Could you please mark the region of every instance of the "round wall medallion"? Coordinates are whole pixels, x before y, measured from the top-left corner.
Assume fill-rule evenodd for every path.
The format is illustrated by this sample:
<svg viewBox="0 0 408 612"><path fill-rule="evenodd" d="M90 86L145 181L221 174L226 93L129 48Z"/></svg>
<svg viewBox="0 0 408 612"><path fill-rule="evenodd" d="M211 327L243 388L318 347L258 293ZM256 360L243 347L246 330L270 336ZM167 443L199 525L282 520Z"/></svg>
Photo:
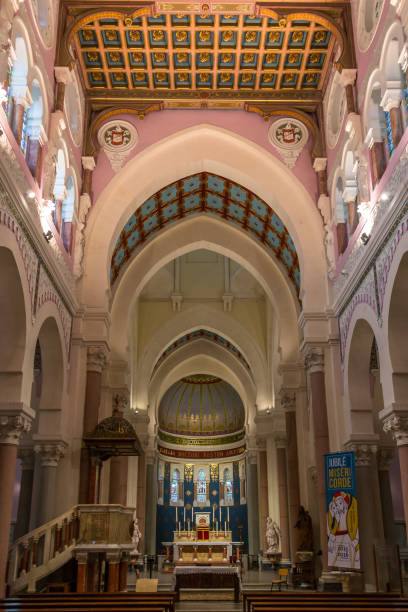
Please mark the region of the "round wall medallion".
<svg viewBox="0 0 408 612"><path fill-rule="evenodd" d="M138 141L138 136L136 128L130 123L126 121L119 120L117 121L111 121L102 125L98 132L98 142L103 149L110 161L112 168L116 172L120 169L131 151L136 145Z"/></svg>
<svg viewBox="0 0 408 612"><path fill-rule="evenodd" d="M268 133L270 142L279 153L287 165L291 168L295 165L298 157L308 140L308 131L306 127L301 121L287 117L282 117L271 124Z"/></svg>

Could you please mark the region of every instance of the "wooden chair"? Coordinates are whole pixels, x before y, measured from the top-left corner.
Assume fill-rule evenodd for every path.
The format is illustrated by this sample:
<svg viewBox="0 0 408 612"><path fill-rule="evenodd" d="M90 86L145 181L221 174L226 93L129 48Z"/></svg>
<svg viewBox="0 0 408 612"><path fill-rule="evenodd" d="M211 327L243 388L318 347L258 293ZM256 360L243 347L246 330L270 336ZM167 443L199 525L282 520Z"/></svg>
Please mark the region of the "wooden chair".
<svg viewBox="0 0 408 612"><path fill-rule="evenodd" d="M271 584L271 590L274 590L274 586L277 586L279 591L281 591L282 584L283 586L284 584L287 588L288 581L289 569L287 568L280 568L278 571L278 576L280 576L276 579L272 579Z"/></svg>

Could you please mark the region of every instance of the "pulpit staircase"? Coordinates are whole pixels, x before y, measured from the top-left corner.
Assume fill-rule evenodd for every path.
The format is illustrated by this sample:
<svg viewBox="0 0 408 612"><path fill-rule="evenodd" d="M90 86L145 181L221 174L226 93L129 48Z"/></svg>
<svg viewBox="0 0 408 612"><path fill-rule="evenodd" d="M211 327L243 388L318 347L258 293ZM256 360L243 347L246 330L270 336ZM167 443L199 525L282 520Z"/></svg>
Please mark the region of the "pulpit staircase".
<svg viewBox="0 0 408 612"><path fill-rule="evenodd" d="M86 557L90 553L116 552L120 558L123 553L129 553L133 548L131 536L134 508L117 505L77 505L59 516L19 538L11 546L9 550L7 574L7 591L9 596L24 592L34 592L39 589L37 583L61 568L80 553Z"/></svg>

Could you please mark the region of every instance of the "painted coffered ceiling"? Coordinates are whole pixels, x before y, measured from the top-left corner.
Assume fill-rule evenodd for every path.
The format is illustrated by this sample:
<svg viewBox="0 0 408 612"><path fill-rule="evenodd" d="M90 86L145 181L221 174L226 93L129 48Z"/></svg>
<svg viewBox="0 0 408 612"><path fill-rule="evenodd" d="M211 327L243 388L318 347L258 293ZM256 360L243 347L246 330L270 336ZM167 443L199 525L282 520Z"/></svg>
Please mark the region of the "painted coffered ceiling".
<svg viewBox="0 0 408 612"><path fill-rule="evenodd" d="M267 101L320 103L334 59L349 64L352 58L347 57L345 40L349 26L348 4L333 3L314 6L309 3L276 5L260 5L253 3L206 3L160 2L134 5L130 2L82 2L75 0L64 0L60 26L60 64L76 62L80 70L83 86L94 109L99 110L114 105L142 102L155 104L157 108L243 108L246 102Z"/></svg>

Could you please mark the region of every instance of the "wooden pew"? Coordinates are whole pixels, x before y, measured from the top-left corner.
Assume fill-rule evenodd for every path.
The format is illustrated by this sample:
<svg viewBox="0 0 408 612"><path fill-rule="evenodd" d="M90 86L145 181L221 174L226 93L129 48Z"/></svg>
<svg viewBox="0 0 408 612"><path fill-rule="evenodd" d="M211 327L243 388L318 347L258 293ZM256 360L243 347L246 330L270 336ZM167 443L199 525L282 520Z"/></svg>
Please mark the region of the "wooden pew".
<svg viewBox="0 0 408 612"><path fill-rule="evenodd" d="M106 612L114 610L121 612L135 611L140 612L174 612L175 592L159 593L133 593L58 593L36 594L25 594L24 596L0 600L0 611L9 612L38 612L42 611L55 612L83 612L87 611Z"/></svg>
<svg viewBox="0 0 408 612"><path fill-rule="evenodd" d="M337 604L340 609L358 604L363 609L374 605L384 609L397 602L403 607L408 607L408 598L402 597L398 594L372 593L338 593L316 592L287 592L283 593L266 591L243 591L243 612L249 612L253 609L253 604L273 605L280 604L282 609L286 609L287 605L299 605L299 607L316 604L315 608L320 609L321 604L331 605L335 608Z"/></svg>

